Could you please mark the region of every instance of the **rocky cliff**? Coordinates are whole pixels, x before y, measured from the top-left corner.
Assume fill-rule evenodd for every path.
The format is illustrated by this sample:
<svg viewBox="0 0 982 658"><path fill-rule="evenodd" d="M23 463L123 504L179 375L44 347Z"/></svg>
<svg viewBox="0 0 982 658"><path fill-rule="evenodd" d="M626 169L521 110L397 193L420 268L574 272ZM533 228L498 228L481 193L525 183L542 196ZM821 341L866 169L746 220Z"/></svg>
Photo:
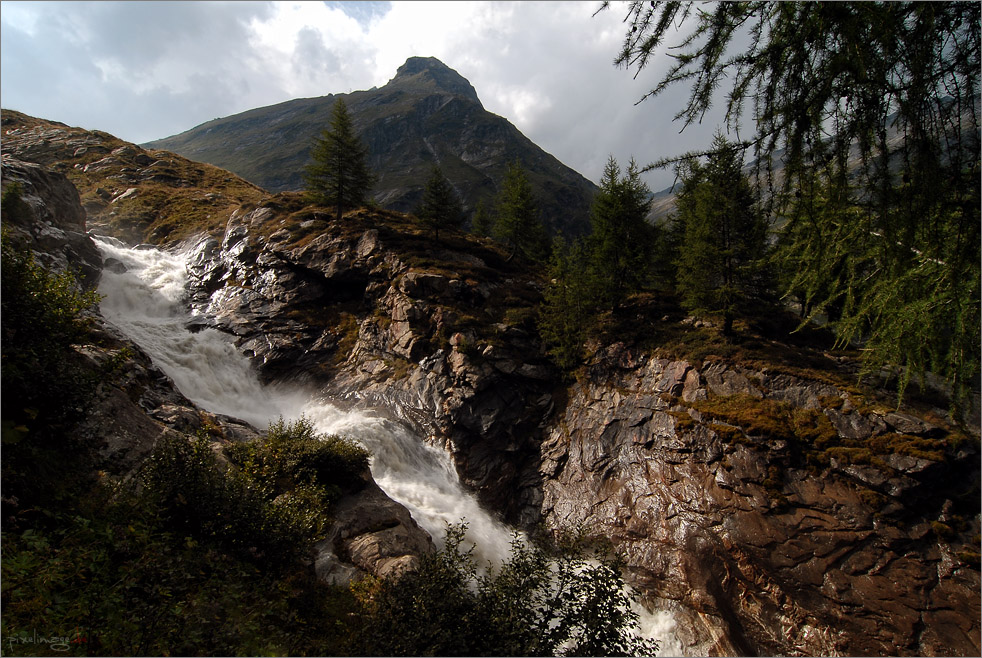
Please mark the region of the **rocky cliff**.
<svg viewBox="0 0 982 658"><path fill-rule="evenodd" d="M556 375L535 336L530 307L539 297L536 278L525 273L497 245L458 234L435 245L430 236L401 213L357 211L334 223L326 210L306 208L297 195L280 194L253 209L244 208L232 216L222 239L205 239L196 245L189 265L191 304L202 326L214 326L235 336L240 347L268 380L292 380L319 387L336 398L358 404L389 408L423 434L466 457L458 460L463 480L478 490L484 501L513 520L535 518L535 438L550 401Z"/></svg>
<svg viewBox="0 0 982 658"><path fill-rule="evenodd" d="M890 398L856 382L852 356L754 334L738 347L724 341L693 348L714 331L689 323L668 303L619 310L617 337L593 345L590 362L571 383L563 380L545 356L533 316L543 282L538 273L512 260L494 243L451 232L436 241L400 212L360 210L336 222L328 210L305 206L296 194L283 193L243 203L185 242L192 250L188 304L197 313L191 327L212 326L230 333L266 379L302 381L353 405L382 406L416 427L429 441L449 448L461 476L488 506L518 525L581 526L611 540L648 603L674 613L680 645L686 654L889 655L976 655L980 652L979 419L959 425L947 416L943 400L912 400L899 412ZM160 376L137 358L127 379L104 384L118 405L93 418L93 427L109 426L107 451L124 471L148 448L139 438L204 423L202 413L166 390L146 387ZM377 573L405 567L403 556L424 548L401 530L411 523L377 523L376 514L400 515L385 502L381 511L364 515L352 506L337 514L358 529L331 536L317 563L323 579L344 579L348 570L335 556L351 556L361 567ZM147 429L129 433L114 428L132 414ZM219 418L226 439L253 431Z"/></svg>
<svg viewBox="0 0 982 658"><path fill-rule="evenodd" d="M290 101L207 122L182 134L150 142L147 147L167 150L230 170L272 192L303 190L303 168L308 164L311 145L327 126L335 99L344 98L357 132L368 148L370 165L379 177L373 195L381 207L410 213L417 205L433 165L439 165L462 199L467 211L472 211L481 199L491 205L509 165L518 160L528 173L546 224L574 235L587 231L589 206L597 187L533 143L507 120L484 109L471 83L436 58L410 57L386 85L371 90Z"/></svg>
<svg viewBox="0 0 982 658"><path fill-rule="evenodd" d="M577 382L565 387L546 359L529 315L539 284L535 276L513 270L493 245L459 235L436 244L398 213L355 212L338 222L281 194L261 206L232 216L223 238L200 243L192 268L194 303L204 321L231 332L269 378L299 378L351 403L388 407L451 451L463 480L476 489L485 503L515 523L584 527L613 541L650 604L675 612L678 636L686 654L973 654L979 648L979 439L956 427L943 409L924 406L898 413L871 390L856 389L848 368L836 373L836 359L821 357L831 370L708 357L696 364L620 344L599 346L592 365Z"/></svg>
<svg viewBox="0 0 982 658"><path fill-rule="evenodd" d="M92 468L103 478L126 480L138 471L159 441L177 435L206 433L222 463L229 464L223 452L232 443L258 440L262 433L241 420L204 411L182 395L148 355L94 310L86 342L73 346L82 372L98 381L84 414L73 429L77 439L92 452ZM411 568L423 553L433 550L433 543L404 507L385 495L365 469L358 487L351 488L332 511L334 521L326 538L317 544L313 565L318 576L325 582L344 583L365 572L381 577ZM28 246L46 267L77 273L80 287L95 288L103 268L103 259L86 230L86 216L77 190L64 175L39 164L20 161L4 153L2 163L2 184L5 195L13 184L19 187L18 195L29 209L27 213L12 212L4 205L4 227L15 241ZM16 512L17 501L5 490L4 513Z"/></svg>
<svg viewBox="0 0 982 658"><path fill-rule="evenodd" d="M551 526L584 525L615 542L639 586L656 606L676 611L677 635L688 655L967 655L979 651L978 442L952 431L940 418L929 419L866 403L838 386L773 370L708 361L697 367L685 361L652 358L615 344L599 354L587 377L573 386L564 412L556 416L542 443L543 517Z"/></svg>

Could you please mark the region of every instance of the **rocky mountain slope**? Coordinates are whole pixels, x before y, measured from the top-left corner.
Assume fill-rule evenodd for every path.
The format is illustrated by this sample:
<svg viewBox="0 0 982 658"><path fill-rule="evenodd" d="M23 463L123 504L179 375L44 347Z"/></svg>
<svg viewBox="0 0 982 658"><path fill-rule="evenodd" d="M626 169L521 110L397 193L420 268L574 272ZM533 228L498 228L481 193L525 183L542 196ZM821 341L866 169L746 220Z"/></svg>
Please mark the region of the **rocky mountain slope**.
<svg viewBox="0 0 982 658"><path fill-rule="evenodd" d="M399 68L394 78L384 86L365 91L294 100L207 122L186 132L146 144L150 148L166 149L192 159L223 167L272 192L302 190L302 175L312 143L326 127L335 99L344 98L357 132L369 149L369 163L379 177L373 196L382 207L410 213L420 200L432 165L439 165L465 203L465 210L472 211L480 200L492 204L508 165L518 160L527 171L546 223L573 235L587 231L589 206L596 186L534 144L505 119L485 110L470 82L435 58L412 57Z"/></svg>
<svg viewBox="0 0 982 658"><path fill-rule="evenodd" d="M209 165L193 162L169 152L144 149L100 131L89 131L32 117L4 109L0 123L3 155L41 165L63 175L77 188L87 226L117 236L130 243L151 242L158 244L176 243L196 233L223 230L229 214L243 203L255 203L265 195L263 190L225 171Z"/></svg>
<svg viewBox="0 0 982 658"><path fill-rule="evenodd" d="M350 404L384 407L451 452L460 476L489 507L517 525L581 526L612 542L648 603L673 613L680 647L686 655L977 655L980 650L979 419L960 426L946 415L944 400L913 399L899 412L891 398L856 382L850 353L833 352L820 342L795 344L780 332L742 325L739 342L720 340L713 328L692 324L668 299L641 299L621 310L608 337L591 345L592 357L573 382L564 380L547 359L533 319L543 282L539 273L511 260L496 244L451 231L435 241L401 212L358 210L335 222L327 209L305 206L298 194L280 193L234 208L217 231L209 220L195 237L187 303L199 313L197 322L230 333L267 380L297 380Z"/></svg>
<svg viewBox="0 0 982 658"><path fill-rule="evenodd" d="M160 442L182 434L205 433L212 441L212 450L220 456L233 443L257 440L262 432L240 420L204 411L182 395L146 353L94 310L86 341L74 347L82 372L99 380L90 404L74 430L77 440L93 452L92 468L101 478L130 479ZM15 129L4 111L5 130L2 163L3 192L16 183L29 212L10 214L5 206L2 225L14 241L28 246L47 268L77 273L82 287L96 287L105 263L86 230L91 228L78 190L62 172L67 162L94 148L104 166L96 171L114 170L104 179L79 178L105 188L115 184L137 185L135 197L157 187L160 182L128 165L145 154L141 149L101 133L92 134L19 115ZM417 525L406 509L383 493L367 470L360 474L361 486L351 489L332 510L334 522L329 535L317 545L312 567L324 582L346 582L361 572L381 576L411 567L419 555L434 548L428 534ZM209 194L255 189L223 172ZM129 224L115 224L112 218L97 231L124 239L131 237ZM10 151L61 165L53 168L37 162L26 162L13 157ZM171 154L154 153L153 163L181 161ZM5 514L16 510L16 498L4 498Z"/></svg>

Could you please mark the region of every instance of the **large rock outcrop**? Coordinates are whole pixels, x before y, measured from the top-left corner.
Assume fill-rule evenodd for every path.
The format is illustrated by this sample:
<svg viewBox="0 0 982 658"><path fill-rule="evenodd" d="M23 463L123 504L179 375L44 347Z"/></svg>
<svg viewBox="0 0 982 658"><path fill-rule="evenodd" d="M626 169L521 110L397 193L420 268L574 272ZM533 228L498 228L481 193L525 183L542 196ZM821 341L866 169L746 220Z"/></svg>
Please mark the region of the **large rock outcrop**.
<svg viewBox="0 0 982 658"><path fill-rule="evenodd" d="M529 328L527 307L539 294L533 279L505 263L506 257L493 246L462 239L458 249L433 250L430 236L421 233L400 213L355 212L338 224L314 211L299 218L289 215L296 200L286 194L251 210L243 210L232 215L222 238L198 242L189 263L191 299L198 326L214 326L236 336L238 347L253 359L263 377L312 383L343 402L391 409L423 435L446 446L455 454L460 476L490 506L514 521L533 522L538 504L535 435L552 402L550 392L556 375ZM413 249L419 249L434 266L417 267Z"/></svg>
<svg viewBox="0 0 982 658"><path fill-rule="evenodd" d="M686 655L975 655L980 649L978 546L978 442L911 415L855 405L850 394L830 385L785 374L710 362L697 369L687 362L645 358L619 345L604 352L588 378L572 386L568 402L542 443L543 513L546 524L559 527L583 525L611 540L624 556L633 581L654 605L674 611L678 636Z"/></svg>
<svg viewBox="0 0 982 658"><path fill-rule="evenodd" d="M688 654L973 654L979 651L978 438L961 434L940 408L902 414L841 383L848 375L710 361L700 365L663 359L619 344L600 348L588 375L567 388L549 364L525 312L539 298L535 279L509 268L489 244L433 242L401 214L352 212L339 223L291 201L288 194L233 215L222 238L199 244L191 265L193 303L203 323L231 332L268 379L298 378L351 403L387 408L451 451L462 480L476 490L485 504L519 525L543 521L551 527L584 526L612 541L649 604L674 612L681 649Z"/></svg>
<svg viewBox="0 0 982 658"><path fill-rule="evenodd" d="M14 239L29 244L40 262L47 267L60 271L71 270L76 272L86 286L92 287L97 283L102 260L90 237L86 235L86 216L76 188L64 175L32 162L25 162L4 154L2 160L2 187L5 199L4 222Z"/></svg>
<svg viewBox="0 0 982 658"><path fill-rule="evenodd" d="M168 376L155 365L149 356L94 310L86 343L74 346L80 368L97 383L84 414L73 430L77 439L93 447L92 468L109 477L131 479L161 440L186 434L203 433L210 437L212 448L221 463L230 464L223 450L234 442L259 440L261 433L241 420L204 411L179 392ZM337 505L330 536L316 546L314 569L324 582L343 583L366 573L381 577L414 568L420 556L434 549L430 536L416 524L406 508L389 498L376 484L367 470L361 475L362 486L347 492ZM36 163L23 162L5 155L2 164L2 183L5 193L13 183L20 187L17 210L4 205L4 226L33 251L37 260L46 266L78 273L80 285L95 286L104 262L86 229L86 217L76 189L64 175ZM16 203L12 194L7 202Z"/></svg>

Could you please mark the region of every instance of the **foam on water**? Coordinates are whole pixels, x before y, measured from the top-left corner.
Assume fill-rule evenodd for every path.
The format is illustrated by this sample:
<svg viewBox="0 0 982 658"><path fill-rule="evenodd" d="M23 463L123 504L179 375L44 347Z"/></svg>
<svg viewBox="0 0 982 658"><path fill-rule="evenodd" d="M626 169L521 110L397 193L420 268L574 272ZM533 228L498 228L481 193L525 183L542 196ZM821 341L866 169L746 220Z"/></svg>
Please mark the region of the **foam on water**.
<svg viewBox="0 0 982 658"><path fill-rule="evenodd" d="M320 433L345 435L370 450L372 476L389 496L404 505L439 546L444 542L446 524L466 520L468 527L466 539L476 545L475 554L480 564L499 564L508 558L514 531L479 506L476 498L461 485L449 454L428 444L402 424L370 410L342 410L330 401L296 389L262 386L246 357L236 350L229 336L210 328L191 333L186 327L190 318L182 306L186 280L186 254L128 248L108 237L95 240L104 257L119 260L126 268L121 274L105 269L99 287L102 314L145 351L189 399L208 411L240 418L261 429L281 417L290 420L306 415ZM678 648L672 632L674 621L668 612L649 612L637 605L643 635L659 639L661 655L678 655Z"/></svg>

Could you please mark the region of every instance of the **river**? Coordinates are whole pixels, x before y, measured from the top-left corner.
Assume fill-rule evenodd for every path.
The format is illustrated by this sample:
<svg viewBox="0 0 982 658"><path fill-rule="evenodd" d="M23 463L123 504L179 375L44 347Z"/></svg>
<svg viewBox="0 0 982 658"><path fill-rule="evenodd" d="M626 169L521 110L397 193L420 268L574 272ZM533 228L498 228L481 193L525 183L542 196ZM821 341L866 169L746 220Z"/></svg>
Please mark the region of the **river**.
<svg viewBox="0 0 982 658"><path fill-rule="evenodd" d="M193 333L186 328L190 318L183 302L186 283L186 254L166 252L152 248L130 248L111 238L96 238L96 243L104 258L117 260L124 268L105 269L99 287L102 315L148 353L185 396L208 411L240 418L262 430L281 417L288 421L305 415L320 433L346 435L369 450L372 475L386 494L406 507L420 526L430 534L439 547L444 541L446 524L465 520L468 526L466 539L473 544L479 564L500 564L508 558L514 531L481 507L473 495L461 485L449 454L426 443L406 426L373 410L344 410L313 392L284 386L262 386L247 357L237 351L228 335L209 327ZM659 640L662 653L677 653L677 642L670 632L675 624L670 614L661 610L650 614L638 605L642 634Z"/></svg>

